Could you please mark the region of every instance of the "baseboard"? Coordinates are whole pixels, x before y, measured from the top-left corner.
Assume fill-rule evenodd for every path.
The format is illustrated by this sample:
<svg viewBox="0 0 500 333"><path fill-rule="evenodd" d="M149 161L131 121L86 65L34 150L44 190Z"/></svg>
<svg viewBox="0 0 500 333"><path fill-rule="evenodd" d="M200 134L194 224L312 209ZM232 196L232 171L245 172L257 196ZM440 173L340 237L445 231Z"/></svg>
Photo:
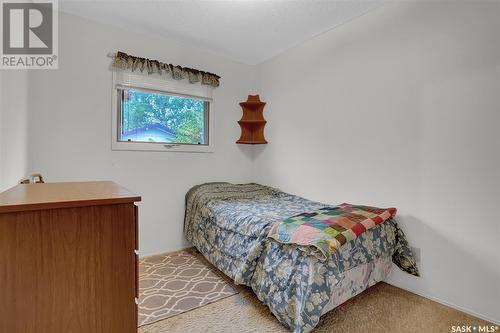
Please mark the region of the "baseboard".
<svg viewBox="0 0 500 333"><path fill-rule="evenodd" d="M178 250L172 251L146 254L139 254L139 258L141 259L145 258L152 257L160 255L167 255L173 254L191 249L195 249L194 248L193 246L189 246Z"/></svg>
<svg viewBox="0 0 500 333"><path fill-rule="evenodd" d="M415 294L428 299L444 305L460 311L465 313L490 322L497 325L500 325L500 320L494 319L476 312L467 308L462 307L444 300L426 294L412 289L406 286L401 286L385 281L388 284Z"/></svg>

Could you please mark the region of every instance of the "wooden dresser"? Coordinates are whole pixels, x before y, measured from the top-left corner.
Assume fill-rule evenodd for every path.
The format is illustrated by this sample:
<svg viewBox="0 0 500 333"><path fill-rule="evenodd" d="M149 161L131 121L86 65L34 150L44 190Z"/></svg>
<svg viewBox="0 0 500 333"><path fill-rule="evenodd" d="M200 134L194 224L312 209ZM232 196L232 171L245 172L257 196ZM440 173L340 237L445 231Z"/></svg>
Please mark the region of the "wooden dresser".
<svg viewBox="0 0 500 333"><path fill-rule="evenodd" d="M105 181L101 182L53 183L19 185L0 194L0 332L17 333L137 333L138 263L137 259L138 237L137 208L134 203L142 198L129 192L115 183Z"/></svg>

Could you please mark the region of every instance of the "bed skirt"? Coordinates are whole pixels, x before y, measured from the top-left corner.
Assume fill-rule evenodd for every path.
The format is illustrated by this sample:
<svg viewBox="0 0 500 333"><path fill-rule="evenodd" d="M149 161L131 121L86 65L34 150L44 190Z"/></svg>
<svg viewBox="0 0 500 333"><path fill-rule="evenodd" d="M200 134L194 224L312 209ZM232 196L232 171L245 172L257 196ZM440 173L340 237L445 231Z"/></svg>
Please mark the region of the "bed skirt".
<svg viewBox="0 0 500 333"><path fill-rule="evenodd" d="M332 290L329 303L323 308L322 315L323 315L357 295L375 284L384 280L389 277L392 272L392 259L389 255L385 257L381 257L367 263L359 265L347 271L342 274L342 279Z"/></svg>

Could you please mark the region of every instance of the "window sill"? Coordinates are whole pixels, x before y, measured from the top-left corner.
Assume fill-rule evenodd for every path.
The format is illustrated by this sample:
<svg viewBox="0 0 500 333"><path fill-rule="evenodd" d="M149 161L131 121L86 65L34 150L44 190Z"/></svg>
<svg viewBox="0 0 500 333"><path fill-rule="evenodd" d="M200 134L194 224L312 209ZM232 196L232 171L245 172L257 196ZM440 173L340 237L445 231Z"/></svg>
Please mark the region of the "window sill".
<svg viewBox="0 0 500 333"><path fill-rule="evenodd" d="M168 152L179 152L202 153L211 153L215 151L213 145L183 145L181 144L177 145L173 144L157 143L149 143L127 142L116 142L116 141L112 143L112 150L129 151L145 151Z"/></svg>

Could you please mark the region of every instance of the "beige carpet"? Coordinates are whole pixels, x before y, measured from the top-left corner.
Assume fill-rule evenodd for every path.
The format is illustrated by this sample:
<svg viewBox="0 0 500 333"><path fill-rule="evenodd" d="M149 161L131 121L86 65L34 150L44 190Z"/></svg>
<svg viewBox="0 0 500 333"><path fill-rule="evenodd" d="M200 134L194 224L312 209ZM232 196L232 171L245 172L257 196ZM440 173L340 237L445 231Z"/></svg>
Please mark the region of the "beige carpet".
<svg viewBox="0 0 500 333"><path fill-rule="evenodd" d="M139 285L139 326L155 322L196 308L235 294L238 292L213 266L207 264L201 256L192 250L186 250L173 253L144 258L140 260Z"/></svg>
<svg viewBox="0 0 500 333"><path fill-rule="evenodd" d="M395 332L400 333L431 332L451 332L451 325L491 325L495 325L411 293L384 283L379 283L341 306L323 316L321 322L313 332L317 333L346 332L358 333L362 332L379 333ZM279 333L290 332L278 322L266 306L264 306L248 288L237 286L240 293L161 321L139 328L139 333L216 333L248 333L252 332ZM204 261L207 266L211 265ZM497 327L496 332L500 332Z"/></svg>

